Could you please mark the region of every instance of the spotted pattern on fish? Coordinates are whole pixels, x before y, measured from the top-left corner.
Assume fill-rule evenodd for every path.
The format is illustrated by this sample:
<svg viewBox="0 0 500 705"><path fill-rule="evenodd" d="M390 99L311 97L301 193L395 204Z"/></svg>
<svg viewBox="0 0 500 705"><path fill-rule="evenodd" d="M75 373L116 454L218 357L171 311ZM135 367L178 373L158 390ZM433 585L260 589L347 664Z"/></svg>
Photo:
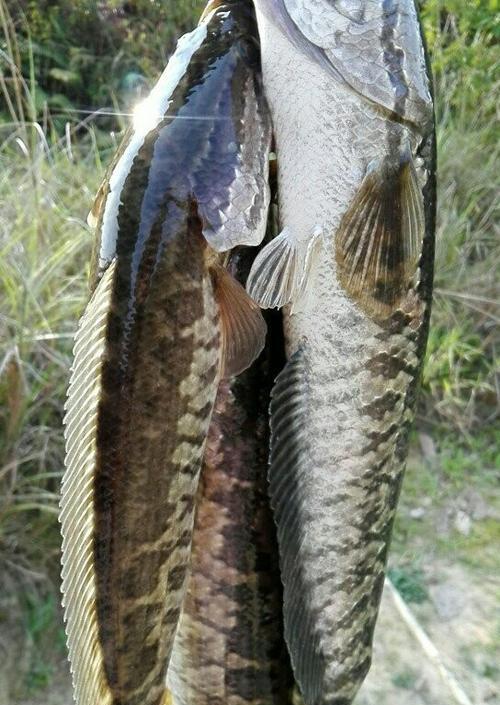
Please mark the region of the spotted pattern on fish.
<svg viewBox="0 0 500 705"><path fill-rule="evenodd" d="M282 618L282 591L274 524L269 505L266 476L269 438L268 417L269 394L277 371L284 365L281 315L270 313L267 318L269 331L266 351L252 367L230 383L220 385L209 434L198 494L190 573L181 618L177 632L168 673L168 683L175 705L291 705L293 681L288 653L284 642ZM238 279L245 275L248 252L238 257Z"/></svg>
<svg viewBox="0 0 500 705"><path fill-rule="evenodd" d="M294 417L294 424L286 430L285 424L291 420L277 411L272 427L276 438L271 462L293 463L297 454L290 440L294 437L300 460L314 478L300 480L295 490L283 483L279 486L271 479L271 491L283 542L290 540L309 565L320 565L328 558L329 567L315 573L314 577L295 568L289 589L289 610L298 614L301 595L305 595L312 615L327 615L334 605L337 617L330 622L318 620L319 629L311 624L306 632L316 653L318 671L313 679L306 669L306 702L335 704L350 703L370 666L373 633L378 612L392 527L403 475L408 432L413 415L413 387L417 380L420 364L409 373L409 364L391 379L372 377L370 356L363 367L351 367L355 389L360 396L358 432L343 431L344 446L336 445L337 466L329 471L338 475L339 490L324 497L321 506L306 508L300 501L307 483L318 478L313 466L318 453L303 434L304 421L310 411L306 403L308 385L323 389L321 401L315 392L317 418L329 406L333 406L341 417L347 393L328 388L326 378L313 380L308 372L307 350L301 351L304 371L297 373L304 386ZM398 351L406 360L415 354L414 328L399 328L401 347ZM289 375L274 392L275 404L280 403L290 412L290 403L284 395L294 386ZM303 532L313 519L324 522L324 534L317 544ZM417 321L422 335L424 307L418 306L412 324ZM288 633L293 645L300 634L294 631L300 624L291 622ZM281 568L285 571L295 551L283 555ZM307 665L294 662L300 678ZM278 499L280 489L283 493L283 500ZM374 338L374 349L380 345Z"/></svg>
<svg viewBox="0 0 500 705"><path fill-rule="evenodd" d="M375 377L380 375L385 379L394 379L400 372L405 371L411 374L418 365L418 360L407 362L407 351L395 347L390 350L381 352L375 355L366 363L366 367Z"/></svg>
<svg viewBox="0 0 500 705"><path fill-rule="evenodd" d="M331 539L324 539L318 547L308 541L306 550L300 528L307 526L312 517L297 500L302 490L297 485L296 494L288 488L284 498L295 497L290 513L297 513L297 543L312 564L319 564L328 555L337 557L332 566L338 565L341 569L325 570L316 576L315 589L319 595L324 585L323 600L315 599L312 609L313 614L327 613L336 597L344 595L345 611L327 630L323 624L321 634L315 637L318 662L323 664L325 684L329 665L343 664L331 681L333 689L325 688L309 701L334 705L350 704L370 666L373 634L379 606L391 533L406 460L409 431L411 427L430 314L430 282L432 277L434 202L429 196L427 211L427 227L417 288L409 292L403 310L398 310L373 330L373 338L365 347L374 351L359 368L359 362L347 363L343 375L352 375L355 390L360 394L359 410L362 433L358 441L349 442L350 433L342 432L346 437L344 452L337 455L338 467L331 470L343 474L342 489L333 494L330 500L324 499L325 525L330 527ZM317 457L317 452L307 444L301 428L308 411L306 403L287 436L296 435L300 456ZM344 391L315 394L316 401L321 398L319 415L331 405L341 414L350 392L342 385ZM313 380L307 372L307 353L303 351L302 383L307 387L313 384L316 389L328 389L328 378ZM311 577L297 573L293 591L311 590ZM294 462L293 446L287 445L288 457ZM279 440L273 454L284 454ZM283 426L279 415L274 423L275 429ZM291 377L286 377L283 384L294 386ZM272 483L271 490L275 503L277 490ZM279 386L274 394L277 401L282 392ZM426 187L432 192L433 174ZM336 516L342 517L342 526L332 519ZM311 461L302 460L311 471ZM286 512L278 502L278 513ZM303 403L307 395L305 390L301 395ZM312 626L310 637L316 632Z"/></svg>
<svg viewBox="0 0 500 705"><path fill-rule="evenodd" d="M173 58L145 104L151 113L129 131L112 164L108 182L100 188L92 216L97 228L91 279L92 295L78 333L66 416L67 464L61 503L63 543L63 588L69 650L78 705L166 705L165 676L182 602L189 559L198 479L216 392L221 376L244 370L262 350L266 327L258 308L222 267L222 259L206 241L216 233L228 250L233 243L224 236L239 224L250 239L265 222L267 190L257 188L266 171L269 128L259 84L255 18L251 4L227 1L223 7L214 9L195 31L181 39ZM251 120L251 130L243 130L242 118ZM209 217L216 204L217 219Z"/></svg>
<svg viewBox="0 0 500 705"><path fill-rule="evenodd" d="M70 653L78 705L93 703L96 697L111 705L159 705L164 702L166 667L181 604L190 545L197 480L220 371L219 313L210 270L214 259L201 234L201 224L190 202L183 205L170 203L146 242L140 243L141 257L137 258L137 233L124 222L118 240L117 257L104 275L85 313L75 349L75 360L66 416L67 462L61 504L63 543L63 587Z"/></svg>
<svg viewBox="0 0 500 705"><path fill-rule="evenodd" d="M117 282L111 306L107 354L102 377L102 395L98 418L98 452L95 476L95 523L94 552L97 586L97 609L106 675L116 705L158 704L163 696L167 662L180 608L189 553L193 515L193 504L206 434L214 400L219 364L219 339L218 312L204 255L206 248L192 221L175 208L173 218L180 220L177 241L168 243L168 255L158 256L162 248L156 243L154 256L146 246L135 284L135 295L130 291L132 250L125 236L118 243ZM159 244L166 229L163 221L156 231Z"/></svg>
<svg viewBox="0 0 500 705"><path fill-rule="evenodd" d="M351 705L370 665L372 640L381 594L393 520L400 489L428 327L433 272L435 187L432 106L413 0L363 2L341 13L337 3L319 0L256 1L262 48L264 84L274 123L279 184L281 228L300 242L319 230L322 235L302 292L283 310L288 362L272 392L270 494L277 526L284 591L285 632L294 671L306 705ZM389 53L401 47L409 92L405 103L395 104L396 93L384 68L383 43ZM398 12L397 27L381 26L393 7ZM325 69L325 56L345 81L336 81ZM352 16L360 7L368 10L362 25ZM390 76L399 69L387 56ZM291 18L301 37L292 38Z"/></svg>
<svg viewBox="0 0 500 705"><path fill-rule="evenodd" d="M352 525L358 533L359 540L345 541L342 545L342 551L349 553L363 549L363 558L355 564L351 573L344 576L342 585L336 587L350 590L353 606L337 624L337 629L343 630L347 640L334 654L334 658L341 658L345 648L356 654L354 669L346 671L336 682L336 694L330 702L339 705L352 702L354 684L364 678L371 662L371 646L385 574L385 568L394 518L405 466L409 430L412 423L416 388L423 358L419 349L425 340L430 307L424 304L421 297L428 299L428 292L422 291L413 298L416 305L413 311L404 316L398 311L386 324L400 343L392 348L390 357L398 362L381 369L386 392L361 408L360 412L369 418L364 435L371 441L360 452L373 458L360 477L347 483L345 500L353 515ZM361 493L362 503L353 506L349 489ZM371 371L376 370L373 357L366 362L366 368ZM385 352L374 355L376 361L389 354ZM366 588L367 580L371 586L370 592ZM337 497L340 505L344 499ZM403 358L404 366L399 364Z"/></svg>

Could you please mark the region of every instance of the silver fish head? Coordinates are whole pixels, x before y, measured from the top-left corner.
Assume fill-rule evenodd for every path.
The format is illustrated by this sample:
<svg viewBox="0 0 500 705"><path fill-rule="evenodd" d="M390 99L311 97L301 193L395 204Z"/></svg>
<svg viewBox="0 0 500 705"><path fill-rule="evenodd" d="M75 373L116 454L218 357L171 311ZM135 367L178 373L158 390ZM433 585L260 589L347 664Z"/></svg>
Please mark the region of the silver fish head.
<svg viewBox="0 0 500 705"><path fill-rule="evenodd" d="M261 26L264 19L278 25L294 45L312 60L323 65L332 78L343 83L390 115L395 115L413 125L422 132L428 132L432 124L432 102L424 49L414 0L366 0L359 2L347 0L255 0Z"/></svg>

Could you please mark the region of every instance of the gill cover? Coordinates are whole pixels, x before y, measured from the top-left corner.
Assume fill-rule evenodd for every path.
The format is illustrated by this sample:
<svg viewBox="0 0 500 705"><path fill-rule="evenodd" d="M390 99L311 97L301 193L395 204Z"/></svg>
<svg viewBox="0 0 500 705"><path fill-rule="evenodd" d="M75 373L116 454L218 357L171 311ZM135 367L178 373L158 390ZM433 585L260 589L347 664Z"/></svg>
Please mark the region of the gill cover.
<svg viewBox="0 0 500 705"><path fill-rule="evenodd" d="M427 128L432 120L432 104L426 68L425 54L414 0L365 0L359 3L352 0L263 0L263 9L269 19L279 25L292 42L302 51L315 61L322 64L337 80L341 80L358 93L387 111L421 128Z"/></svg>

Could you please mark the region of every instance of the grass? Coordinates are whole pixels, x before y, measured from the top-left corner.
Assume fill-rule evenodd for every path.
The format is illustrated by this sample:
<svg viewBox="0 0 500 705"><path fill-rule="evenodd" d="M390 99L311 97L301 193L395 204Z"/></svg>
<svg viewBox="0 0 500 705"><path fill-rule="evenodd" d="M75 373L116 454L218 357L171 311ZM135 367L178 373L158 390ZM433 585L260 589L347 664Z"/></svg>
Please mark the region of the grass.
<svg viewBox="0 0 500 705"><path fill-rule="evenodd" d="M411 670L405 670L397 673L392 677L392 683L398 688L405 690L413 690L418 679L418 674Z"/></svg>
<svg viewBox="0 0 500 705"><path fill-rule="evenodd" d="M88 205L101 176L102 168L95 142L90 136L77 144L48 150L41 140L32 147L19 134L9 145L5 140L0 152L5 165L1 178L1 189L4 200L0 217L2 239L0 265L2 312L0 324L5 345L0 382L2 443L0 454L3 500L0 505L0 556L10 544L21 556L37 551L35 540L44 542L47 524L52 526L56 516L63 444L61 433L62 410L74 332L82 308L91 240L85 221ZM57 541L49 552L57 551Z"/></svg>
<svg viewBox="0 0 500 705"><path fill-rule="evenodd" d="M422 421L437 420L445 429L457 429L463 434L469 434L471 430L495 422L499 414L499 378L500 268L499 202L496 196L500 183L498 164L500 146L496 119L500 54L498 40L500 26L497 2L474 1L466 3L449 1L424 3L424 22L432 55L435 78L439 180L435 296L430 337L423 379L423 390L420 417Z"/></svg>
<svg viewBox="0 0 500 705"><path fill-rule="evenodd" d="M409 566L389 569L388 574L393 584L406 602L411 603L420 604L429 598L428 596L423 573L420 569Z"/></svg>
<svg viewBox="0 0 500 705"><path fill-rule="evenodd" d="M65 653L65 635L63 629L58 625L57 614L59 610L54 593L49 593L43 596L38 596L28 593L23 596L23 611L29 651L32 653L25 679L25 684L27 691L35 691L45 687L51 682L54 668L52 656L54 652Z"/></svg>
<svg viewBox="0 0 500 705"><path fill-rule="evenodd" d="M398 588L407 601L413 602L412 583L424 583L426 569L436 560L459 563L482 575L496 575L500 566L497 547L500 540L499 518L500 514L500 482L499 432L491 427L468 440L449 434L440 439L435 457L425 460L414 450L409 461L403 488L400 507L396 517L391 558L391 570L395 571L394 578L400 581ZM465 518L466 525L460 524L460 517Z"/></svg>
<svg viewBox="0 0 500 705"><path fill-rule="evenodd" d="M500 542L500 524L497 519L492 518L477 523L472 527L470 535L465 536L455 531L450 537L437 539L437 552L455 562L459 562L485 574L496 574L499 566L498 546Z"/></svg>
<svg viewBox="0 0 500 705"><path fill-rule="evenodd" d="M0 125L0 341L0 595L8 589L28 596L23 602L27 633L38 654L42 648L39 637L57 616L59 533L57 522L58 492L63 463L62 415L75 327L84 305L91 236L85 220L95 192L118 138L93 115L75 118L73 102L64 113L64 101L57 103L57 120L47 106L39 68L39 47L27 43L27 28L10 20L5 0L0 0L0 25L4 35L0 87L4 117ZM500 349L498 193L499 187L497 130L492 119L496 112L494 70L499 61L493 3L471 2L446 16L441 1L425 3L425 21L436 76L439 164L439 208L435 299L417 423L436 439L438 453L435 461L412 460L402 496L403 509L429 500L438 509L471 485L487 495L497 485L500 468L498 423L500 390L498 355ZM394 547L397 558L394 579L407 600L425 599L418 540L433 542L435 553L489 570L495 565L494 542L500 537L492 519L477 523L468 538L452 531L451 536L434 539L420 521L403 514L397 518ZM50 680L50 662L35 658L27 677L32 688L41 687ZM156 58L150 54L144 70L161 70L164 50L158 46ZM193 6L185 2L174 21L185 24ZM64 96L64 76L49 67ZM105 99L117 100L112 84Z"/></svg>
<svg viewBox="0 0 500 705"><path fill-rule="evenodd" d="M191 28L194 17L199 13L203 0L176 0L172 3L161 0L110 0L98 3L93 0L38 0L32 3L21 0L10 0L9 7L16 32L19 62L25 75L29 75L31 65L36 66L30 88L34 106L42 113L47 105L52 125L60 128L68 116L79 110L91 110L95 107L114 106L128 107L147 87L149 81L166 61L179 34ZM117 126L118 120L104 119L100 123Z"/></svg>

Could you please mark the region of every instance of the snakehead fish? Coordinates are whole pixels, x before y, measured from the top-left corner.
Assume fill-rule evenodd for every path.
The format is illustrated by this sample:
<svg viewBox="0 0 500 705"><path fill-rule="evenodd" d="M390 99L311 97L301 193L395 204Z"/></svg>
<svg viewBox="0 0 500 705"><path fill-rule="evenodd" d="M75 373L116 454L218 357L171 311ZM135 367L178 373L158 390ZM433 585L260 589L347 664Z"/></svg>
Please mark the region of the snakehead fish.
<svg viewBox="0 0 500 705"><path fill-rule="evenodd" d="M61 499L63 600L76 702L80 705L159 705L168 701L165 685L166 672L182 600L191 541L195 498L205 443L219 380L244 370L261 353L266 327L259 309L221 264L220 250L258 242L265 232L269 194L266 184L270 127L260 83L254 10L245 3L230 1L209 10L193 33L182 38L164 73L144 103L98 195L93 217L97 228L92 294L77 332L66 416L66 466Z"/></svg>
<svg viewBox="0 0 500 705"><path fill-rule="evenodd" d="M257 255L246 288L261 306L284 306L284 326L288 361L272 392L270 490L277 527L284 592L285 637L306 705L350 705L369 668L374 627L378 611L391 532L405 461L418 381L427 336L433 272L435 182L433 108L423 42L414 0L256 0L265 91L273 120L278 168L281 233Z"/></svg>
<svg viewBox="0 0 500 705"><path fill-rule="evenodd" d="M282 611L282 588L279 570L276 534L267 496L267 471L269 440L268 412L270 391L275 378L285 362L280 314L273 313L268 318L268 336L265 351L252 367L230 382L223 382L219 389L207 443L197 499L190 572L185 598L172 653L167 679L174 705L292 705L293 676L283 634ZM238 281L246 279L250 263L248 251L232 257Z"/></svg>

